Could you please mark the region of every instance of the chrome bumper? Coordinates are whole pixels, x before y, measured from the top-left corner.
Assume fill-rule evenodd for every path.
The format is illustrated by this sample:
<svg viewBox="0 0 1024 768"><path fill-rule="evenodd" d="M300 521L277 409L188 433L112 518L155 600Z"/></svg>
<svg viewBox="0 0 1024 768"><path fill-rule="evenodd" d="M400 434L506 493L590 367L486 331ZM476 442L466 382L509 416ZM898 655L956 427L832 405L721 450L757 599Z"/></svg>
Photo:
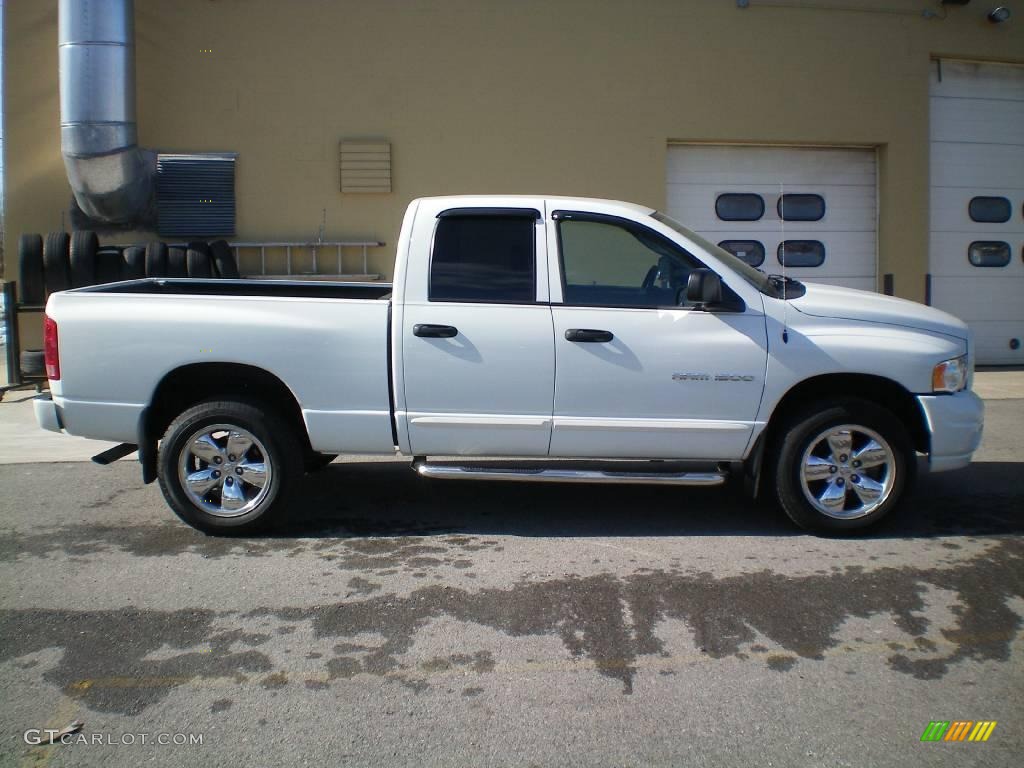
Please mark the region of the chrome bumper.
<svg viewBox="0 0 1024 768"><path fill-rule="evenodd" d="M49 394L43 394L33 399L33 407L37 423L40 428L50 431L57 432L61 432L63 427L58 406L53 401Z"/></svg>
<svg viewBox="0 0 1024 768"><path fill-rule="evenodd" d="M973 453L980 444L983 430L984 402L973 392L968 390L951 395L922 395L917 398L925 415L930 436L929 468L933 473L961 468L969 464Z"/></svg>

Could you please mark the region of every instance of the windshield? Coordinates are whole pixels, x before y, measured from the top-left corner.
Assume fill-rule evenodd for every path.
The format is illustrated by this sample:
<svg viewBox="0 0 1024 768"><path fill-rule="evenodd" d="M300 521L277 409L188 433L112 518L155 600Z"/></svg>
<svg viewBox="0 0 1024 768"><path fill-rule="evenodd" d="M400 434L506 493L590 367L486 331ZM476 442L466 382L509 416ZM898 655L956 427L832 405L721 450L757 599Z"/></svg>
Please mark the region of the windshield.
<svg viewBox="0 0 1024 768"><path fill-rule="evenodd" d="M733 271L762 293L777 298L779 294L768 275L753 267L726 250L704 238L663 213L655 211L652 215L654 219L667 226L703 248L720 260Z"/></svg>

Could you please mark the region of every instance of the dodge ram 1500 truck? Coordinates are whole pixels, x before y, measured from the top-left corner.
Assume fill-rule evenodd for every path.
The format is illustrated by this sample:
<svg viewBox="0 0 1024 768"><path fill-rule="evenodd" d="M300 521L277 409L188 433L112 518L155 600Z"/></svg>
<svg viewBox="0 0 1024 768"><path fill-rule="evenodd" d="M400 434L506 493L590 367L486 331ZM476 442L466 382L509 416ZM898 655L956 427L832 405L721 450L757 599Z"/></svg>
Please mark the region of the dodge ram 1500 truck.
<svg viewBox="0 0 1024 768"><path fill-rule="evenodd" d="M921 453L932 473L966 466L980 441L984 407L971 388L974 352L968 327L953 316L909 301L765 274L657 211L638 205L605 200L519 196L463 196L418 199L409 204L399 237L394 284L332 284L290 281L145 279L52 294L45 310L45 351L50 393L34 401L37 420L46 429L123 443L105 459L137 450L145 483L158 479L167 502L183 520L208 532L248 530L284 515L302 474L340 454L407 454L418 473L431 478L714 486L740 472L754 492L771 492L795 523L817 531L866 528L892 510L909 488Z"/></svg>

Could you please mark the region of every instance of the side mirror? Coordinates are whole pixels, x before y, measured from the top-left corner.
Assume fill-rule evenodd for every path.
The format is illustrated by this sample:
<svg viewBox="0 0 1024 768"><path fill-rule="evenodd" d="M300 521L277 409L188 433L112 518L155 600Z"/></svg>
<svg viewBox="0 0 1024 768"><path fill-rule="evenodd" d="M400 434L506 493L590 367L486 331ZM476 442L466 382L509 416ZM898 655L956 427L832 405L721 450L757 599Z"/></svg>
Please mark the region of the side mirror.
<svg viewBox="0 0 1024 768"><path fill-rule="evenodd" d="M722 287L721 280L718 274L706 268L698 268L689 273L685 296L687 302L697 305L708 306L722 303Z"/></svg>

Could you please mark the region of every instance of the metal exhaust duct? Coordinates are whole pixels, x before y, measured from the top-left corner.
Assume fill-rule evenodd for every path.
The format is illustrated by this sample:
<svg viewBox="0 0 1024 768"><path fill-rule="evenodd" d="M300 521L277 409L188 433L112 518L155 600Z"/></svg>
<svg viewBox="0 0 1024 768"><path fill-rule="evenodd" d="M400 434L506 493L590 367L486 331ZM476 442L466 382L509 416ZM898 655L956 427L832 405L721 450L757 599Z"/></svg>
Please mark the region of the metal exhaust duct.
<svg viewBox="0 0 1024 768"><path fill-rule="evenodd" d="M155 154L138 147L135 104L134 31L133 0L59 0L59 69L62 153L69 182L79 207L91 219L114 224L134 223L143 218L151 203L155 173Z"/></svg>

